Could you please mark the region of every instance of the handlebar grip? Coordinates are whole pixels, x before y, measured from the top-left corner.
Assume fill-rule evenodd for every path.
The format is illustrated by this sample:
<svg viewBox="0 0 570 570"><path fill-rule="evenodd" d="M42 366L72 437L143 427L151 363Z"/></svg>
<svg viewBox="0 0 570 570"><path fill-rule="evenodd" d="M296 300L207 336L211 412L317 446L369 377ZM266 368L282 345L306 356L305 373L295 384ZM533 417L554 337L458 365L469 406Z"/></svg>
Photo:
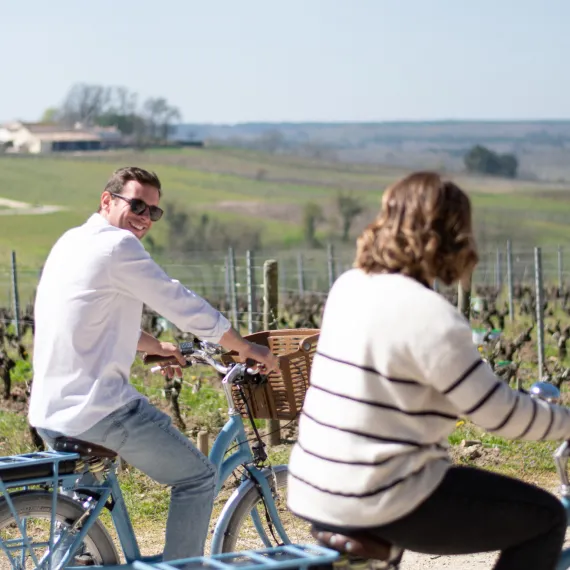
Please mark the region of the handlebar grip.
<svg viewBox="0 0 570 570"><path fill-rule="evenodd" d="M165 365L170 364L181 366L179 362L175 357L166 357L158 355L152 355L145 354L143 357L143 364L153 364L157 363Z"/></svg>

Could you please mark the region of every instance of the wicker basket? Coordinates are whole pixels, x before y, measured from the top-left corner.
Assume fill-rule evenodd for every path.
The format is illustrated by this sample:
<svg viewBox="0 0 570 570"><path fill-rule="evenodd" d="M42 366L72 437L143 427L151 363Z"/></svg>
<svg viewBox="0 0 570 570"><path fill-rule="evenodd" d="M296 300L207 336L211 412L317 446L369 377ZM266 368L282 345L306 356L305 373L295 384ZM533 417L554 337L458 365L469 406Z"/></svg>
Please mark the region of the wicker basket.
<svg viewBox="0 0 570 570"><path fill-rule="evenodd" d="M254 418L261 419L289 420L295 418L301 410L309 383L309 375L319 336L319 329L285 329L259 332L243 337L250 341L268 347L279 359L281 369L277 372L271 372L268 376L268 382L259 386L244 386L243 389ZM234 402L241 415L246 417L247 413L238 388L234 386L233 391ZM222 359L225 364L245 361L234 352L223 354Z"/></svg>

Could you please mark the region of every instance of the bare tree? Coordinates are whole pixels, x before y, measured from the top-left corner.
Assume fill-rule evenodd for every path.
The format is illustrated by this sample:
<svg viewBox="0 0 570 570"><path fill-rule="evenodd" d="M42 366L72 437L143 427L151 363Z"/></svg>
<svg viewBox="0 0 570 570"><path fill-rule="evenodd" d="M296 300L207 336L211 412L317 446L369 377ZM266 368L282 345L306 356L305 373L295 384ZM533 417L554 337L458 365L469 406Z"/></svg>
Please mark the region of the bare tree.
<svg viewBox="0 0 570 570"><path fill-rule="evenodd" d="M340 193L337 197L337 205L342 223L342 241L347 242L348 240L351 226L356 217L364 211L364 207L361 201L351 194L344 194Z"/></svg>
<svg viewBox="0 0 570 570"><path fill-rule="evenodd" d="M107 109L112 97L112 90L108 87L97 85L92 85L79 83L73 86L68 93L60 110L59 119L63 123L71 126L78 122L89 126L96 124L97 120Z"/></svg>
<svg viewBox="0 0 570 570"><path fill-rule="evenodd" d="M165 98L148 98L143 105L143 115L146 124L148 137L154 141L159 140L166 141L170 133L172 125L181 119L181 114L178 108L170 105Z"/></svg>
<svg viewBox="0 0 570 570"><path fill-rule="evenodd" d="M316 247L320 246L319 242L316 237L316 231L318 224L325 220L322 209L319 205L313 202L307 202L304 207L303 216L303 230L305 242L312 247Z"/></svg>
<svg viewBox="0 0 570 570"><path fill-rule="evenodd" d="M164 97L150 98L143 103L142 108L138 109L138 95L123 86L107 86L79 83L72 86L58 111L50 110L50 117L54 118L59 122L70 127L79 122L87 127L98 126L114 126L126 135L133 135L138 144L142 147L149 143L167 140L173 125L181 120L181 114L178 108L170 104Z"/></svg>

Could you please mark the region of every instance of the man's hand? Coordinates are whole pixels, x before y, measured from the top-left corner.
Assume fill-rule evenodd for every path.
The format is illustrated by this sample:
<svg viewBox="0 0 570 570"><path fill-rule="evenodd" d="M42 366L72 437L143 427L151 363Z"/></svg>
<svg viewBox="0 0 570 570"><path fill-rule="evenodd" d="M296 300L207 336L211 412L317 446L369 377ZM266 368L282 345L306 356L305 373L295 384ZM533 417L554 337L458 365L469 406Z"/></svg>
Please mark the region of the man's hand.
<svg viewBox="0 0 570 570"><path fill-rule="evenodd" d="M237 352L240 356L254 360L260 364L258 371L266 374L270 372L279 370L279 362L277 357L266 347L247 341L234 329L231 326L222 336L219 341L219 344L228 350Z"/></svg>
<svg viewBox="0 0 570 570"><path fill-rule="evenodd" d="M160 356L169 357L175 357L179 363L181 365L179 366L168 366L162 369L161 373L171 379L175 374L180 377L182 377L182 371L180 367L188 365L177 345L169 342L158 342L159 345L154 353Z"/></svg>
<svg viewBox="0 0 570 570"><path fill-rule="evenodd" d="M137 349L150 355L156 355L166 357L175 357L180 364L180 366L186 366L186 361L182 355L177 345L169 342L162 342L151 335L141 330L141 334L138 342ZM182 376L182 369L178 366L167 366L160 372L169 378L173 377L175 373L180 377Z"/></svg>
<svg viewBox="0 0 570 570"><path fill-rule="evenodd" d="M260 372L266 374L270 372L279 370L279 360L267 347L253 343L247 341L247 345L240 351L240 355L250 359L254 360L261 365L257 367Z"/></svg>

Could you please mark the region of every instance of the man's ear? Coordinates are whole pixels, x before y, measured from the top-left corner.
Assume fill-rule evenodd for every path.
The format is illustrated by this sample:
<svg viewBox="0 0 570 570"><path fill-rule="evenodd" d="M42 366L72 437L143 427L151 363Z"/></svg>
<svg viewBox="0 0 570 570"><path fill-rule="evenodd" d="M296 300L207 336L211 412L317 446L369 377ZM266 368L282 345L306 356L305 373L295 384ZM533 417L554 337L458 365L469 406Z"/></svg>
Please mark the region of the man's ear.
<svg viewBox="0 0 570 570"><path fill-rule="evenodd" d="M101 196L100 203L100 210L103 211L108 212L110 207L110 205L112 198L112 197L110 193L111 192L104 190Z"/></svg>

